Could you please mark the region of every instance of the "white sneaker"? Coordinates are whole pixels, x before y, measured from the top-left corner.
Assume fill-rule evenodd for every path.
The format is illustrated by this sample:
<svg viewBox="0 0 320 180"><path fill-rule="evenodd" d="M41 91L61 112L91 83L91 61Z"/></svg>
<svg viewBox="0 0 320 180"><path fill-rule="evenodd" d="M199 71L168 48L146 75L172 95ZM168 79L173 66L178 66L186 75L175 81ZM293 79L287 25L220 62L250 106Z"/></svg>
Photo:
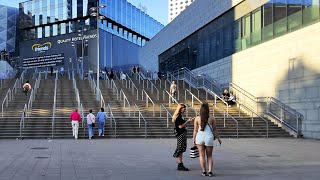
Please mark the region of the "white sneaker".
<svg viewBox="0 0 320 180"><path fill-rule="evenodd" d="M104 134L101 135L104 136Z"/></svg>

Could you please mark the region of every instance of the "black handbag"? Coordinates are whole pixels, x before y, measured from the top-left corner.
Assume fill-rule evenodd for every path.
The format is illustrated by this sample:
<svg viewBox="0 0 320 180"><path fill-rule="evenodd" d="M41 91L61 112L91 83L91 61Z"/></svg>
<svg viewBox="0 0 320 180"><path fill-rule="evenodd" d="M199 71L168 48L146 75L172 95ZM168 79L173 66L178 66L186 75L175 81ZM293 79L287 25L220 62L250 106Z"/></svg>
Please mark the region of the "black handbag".
<svg viewBox="0 0 320 180"><path fill-rule="evenodd" d="M92 123L92 127L95 127L95 123Z"/></svg>

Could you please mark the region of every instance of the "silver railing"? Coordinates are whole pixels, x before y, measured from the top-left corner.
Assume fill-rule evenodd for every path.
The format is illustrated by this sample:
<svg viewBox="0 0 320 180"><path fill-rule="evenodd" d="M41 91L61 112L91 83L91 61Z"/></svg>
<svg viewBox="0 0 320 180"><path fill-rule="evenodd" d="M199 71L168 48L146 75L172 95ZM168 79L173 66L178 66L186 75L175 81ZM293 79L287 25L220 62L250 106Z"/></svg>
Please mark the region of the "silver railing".
<svg viewBox="0 0 320 180"><path fill-rule="evenodd" d="M190 71L188 68L184 67L185 68L181 68L171 73L171 75L172 76L168 75L170 80L171 77L171 82L173 80L172 78L180 80L186 80L195 87L204 87L218 94L221 94L222 92L222 85L221 85L216 81L215 81L210 78L203 75L197 75Z"/></svg>
<svg viewBox="0 0 320 180"><path fill-rule="evenodd" d="M153 75L153 73L152 72L145 69L144 67L140 66L139 67L140 72L138 72L144 76L144 79L152 79Z"/></svg>
<svg viewBox="0 0 320 180"><path fill-rule="evenodd" d="M117 100L119 100L119 91L114 81L115 80L111 80L111 84L110 84L113 91L113 94L116 94Z"/></svg>
<svg viewBox="0 0 320 180"><path fill-rule="evenodd" d="M112 110L110 106L110 104L108 104L106 108L106 112L108 113L111 120L110 123L110 127L114 127L114 136L116 139L117 135L117 123L113 114ZM112 125L112 121L114 124L115 125Z"/></svg>
<svg viewBox="0 0 320 180"><path fill-rule="evenodd" d="M268 121L261 116L256 113L251 109L245 105L238 101L236 101L239 107L238 110L239 108L238 115L239 113L239 117L241 117L241 113L240 109L245 109L250 112L251 112L250 115L251 113L250 117L251 115L251 126L254 127L254 118L257 117L264 121L266 124L266 135L267 139L269 135L269 130L267 129L269 129L268 125Z"/></svg>
<svg viewBox="0 0 320 180"><path fill-rule="evenodd" d="M172 115L166 107L162 104L160 106L160 117L162 117L162 109L165 110L166 114L166 119L167 117L166 121L167 119L167 127L169 127L169 118L173 119L172 118Z"/></svg>
<svg viewBox="0 0 320 180"><path fill-rule="evenodd" d="M213 111L213 116L216 117L215 114L215 108L217 108L221 111L223 112L223 123L225 128L226 126L226 117L230 117L232 121L233 120L236 124L236 128L237 126L236 133L238 139L239 131L239 122L231 115L218 105L217 104L213 104L213 109L212 107Z"/></svg>
<svg viewBox="0 0 320 180"><path fill-rule="evenodd" d="M31 113L32 109L33 103L35 100L35 98L39 88L41 79L41 73L39 73L34 85L34 88L32 88L29 99L27 109L27 117L29 117Z"/></svg>
<svg viewBox="0 0 320 180"><path fill-rule="evenodd" d="M297 137L301 135L301 121L303 118L303 116L295 110L284 104L278 100L272 97L256 97L251 94L240 87L233 83L229 83L230 90L235 94L238 104L240 104L240 107L246 107L241 109L248 113L252 112L255 116L260 117L267 114L271 118L282 124L286 130L297 136Z"/></svg>
<svg viewBox="0 0 320 180"><path fill-rule="evenodd" d="M144 101L146 101L146 107L149 107L149 102L153 103L152 104L153 112L153 116L155 116L155 104L150 97L147 92L143 89L142 92L142 101L146 100ZM145 95L145 98L144 97Z"/></svg>
<svg viewBox="0 0 320 180"><path fill-rule="evenodd" d="M139 100L139 93L138 89L132 80L128 75L129 74L126 74L128 79L130 80L128 81L127 79L128 85L129 90L131 87L132 91L132 93L133 95L135 91L136 93L136 100Z"/></svg>
<svg viewBox="0 0 320 180"><path fill-rule="evenodd" d="M78 109L80 109L80 103L81 105L80 101L80 97L79 92L78 90L76 81L74 75L74 71L72 71L72 74L73 86L75 93L77 104Z"/></svg>
<svg viewBox="0 0 320 180"><path fill-rule="evenodd" d="M145 130L145 138L147 138L147 122L141 112L138 106L135 104L134 107L134 117L136 117L136 109L138 113L138 115L139 119L138 117L139 123L139 129L141 126L141 118L144 122L145 128L144 126Z"/></svg>
<svg viewBox="0 0 320 180"><path fill-rule="evenodd" d="M198 98L190 91L187 89L185 91L185 100L187 100L187 92L191 95L192 99L191 100L191 106L194 107L194 98L196 100L201 104L203 104L203 102Z"/></svg>
<svg viewBox="0 0 320 180"><path fill-rule="evenodd" d="M54 97L53 109L52 114L52 140L54 137L54 130L55 122L56 106L57 92L57 82L58 80L56 76L55 82Z"/></svg>
<svg viewBox="0 0 320 180"><path fill-rule="evenodd" d="M177 104L179 104L177 100L166 90L164 88L163 93L163 99L164 101L167 93L169 102L167 103L169 103L169 107L171 107L171 103L173 98L173 102Z"/></svg>
<svg viewBox="0 0 320 180"><path fill-rule="evenodd" d="M27 116L27 106L25 103L24 109L23 109L20 121L20 129L19 134L21 140L22 137L22 131L25 127L25 123Z"/></svg>
<svg viewBox="0 0 320 180"><path fill-rule="evenodd" d="M10 87L7 92L5 97L4 98L3 102L2 103L2 118L4 115L4 104L7 108L10 100L11 102L12 94L11 96L12 90L11 92Z"/></svg>
<svg viewBox="0 0 320 180"><path fill-rule="evenodd" d="M151 82L148 78L147 81L147 89L148 87L149 82L151 86L151 92L153 95L154 92L154 88L156 90L157 96L157 100L159 100L159 90L152 82L152 80Z"/></svg>
<svg viewBox="0 0 320 180"><path fill-rule="evenodd" d="M120 101L123 100L123 105L124 109L126 107L128 107L129 113L129 118L131 115L131 107L130 103L123 90L121 88L120 93L119 101L120 99Z"/></svg>
<svg viewBox="0 0 320 180"><path fill-rule="evenodd" d="M95 80L96 79L92 78L91 74L88 74L88 80L89 84L95 95L96 95L96 85Z"/></svg>

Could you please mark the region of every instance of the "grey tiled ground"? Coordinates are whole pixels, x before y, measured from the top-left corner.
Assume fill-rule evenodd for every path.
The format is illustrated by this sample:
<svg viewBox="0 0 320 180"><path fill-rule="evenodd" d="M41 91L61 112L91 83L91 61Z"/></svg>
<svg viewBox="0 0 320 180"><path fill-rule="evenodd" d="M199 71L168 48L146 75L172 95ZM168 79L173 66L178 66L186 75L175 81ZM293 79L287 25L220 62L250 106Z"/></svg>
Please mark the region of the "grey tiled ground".
<svg viewBox="0 0 320 180"><path fill-rule="evenodd" d="M51 141L45 140L0 140L0 179L29 180L54 180L58 179L65 180L112 179L145 180L196 179L204 179L212 177L201 177L198 159L190 159L187 152L184 156L185 165L192 171L188 172L177 172L175 161L172 157L176 141L173 139L129 139L83 140L79 140L55 140ZM270 179L288 179L292 180L305 179L309 180L316 179L318 180L320 176L320 141L314 140L286 139L223 139L223 145L216 147L214 152L216 167L216 177L214 179L247 179L251 180ZM39 150L34 150L30 148L44 147L49 149ZM191 140L188 143L190 149Z"/></svg>

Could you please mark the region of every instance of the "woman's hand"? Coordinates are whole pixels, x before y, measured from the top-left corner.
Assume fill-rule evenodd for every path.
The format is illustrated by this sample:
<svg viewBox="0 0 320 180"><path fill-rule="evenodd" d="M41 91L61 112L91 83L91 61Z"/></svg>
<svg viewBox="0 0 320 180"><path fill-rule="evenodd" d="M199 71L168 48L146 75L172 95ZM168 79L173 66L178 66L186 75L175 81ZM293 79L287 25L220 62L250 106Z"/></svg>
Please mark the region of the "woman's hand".
<svg viewBox="0 0 320 180"><path fill-rule="evenodd" d="M222 142L221 140L219 136L218 141L221 146Z"/></svg>
<svg viewBox="0 0 320 180"><path fill-rule="evenodd" d="M189 118L188 122L190 122L194 121L195 117L191 117L193 118Z"/></svg>

